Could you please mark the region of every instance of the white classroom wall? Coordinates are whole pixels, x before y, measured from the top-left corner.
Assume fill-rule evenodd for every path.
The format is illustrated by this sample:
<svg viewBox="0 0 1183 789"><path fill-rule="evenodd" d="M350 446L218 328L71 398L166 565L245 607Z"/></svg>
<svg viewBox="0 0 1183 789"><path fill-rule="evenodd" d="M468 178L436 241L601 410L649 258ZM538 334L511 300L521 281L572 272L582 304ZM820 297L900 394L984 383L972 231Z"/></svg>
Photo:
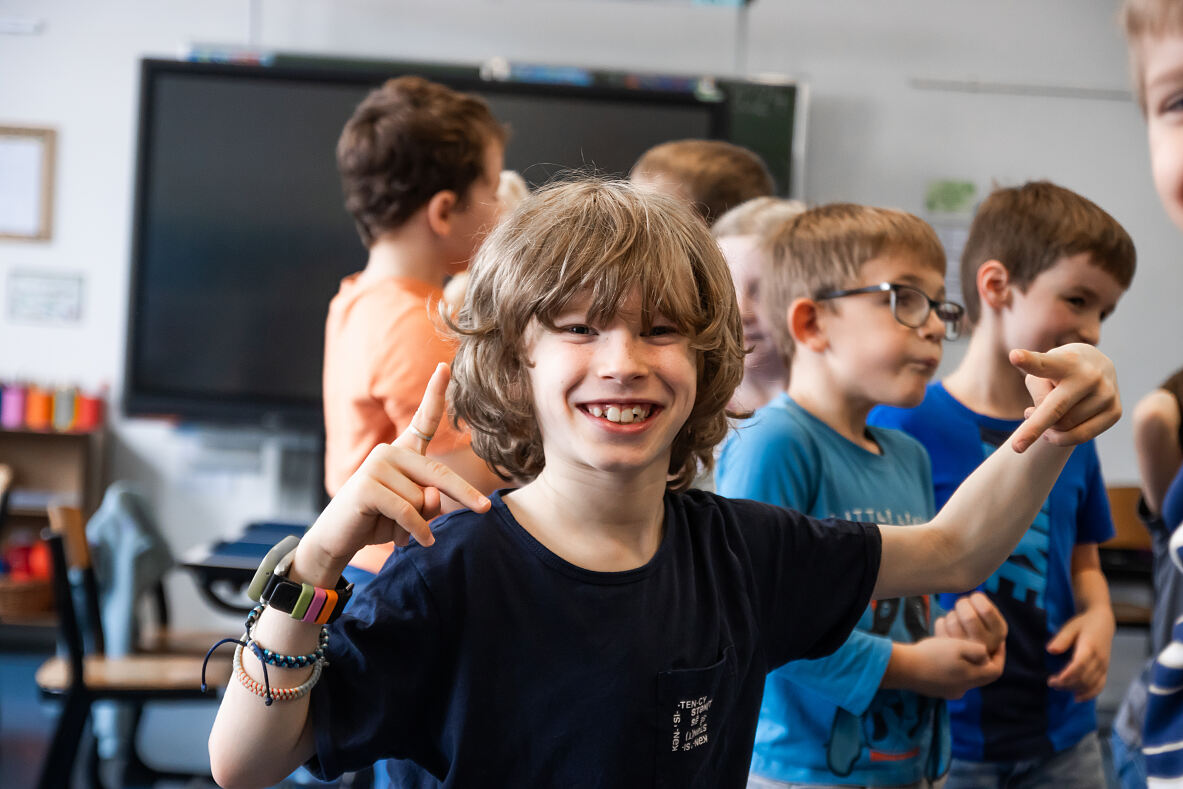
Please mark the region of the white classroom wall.
<svg viewBox="0 0 1183 789"><path fill-rule="evenodd" d="M1136 281L1105 329L1102 348L1116 360L1127 407L1183 362L1183 313L1175 307L1183 289L1182 241L1159 208L1149 176L1143 123L1133 102L1119 94L1127 88L1125 52L1111 0L1045 0L1039 3L950 0L758 0L746 13L670 0L611 2L607 0L201 0L0 0L0 125L52 126L58 131L54 232L50 242L0 241L0 305L12 271L76 272L85 278L83 318L65 327L19 324L0 306L0 377L109 386L117 399L124 356L139 57L173 55L188 43L253 44L262 48L381 58L477 61L499 55L515 60L698 73L781 73L809 84L804 197L811 202L851 200L921 211L926 183L943 178L971 179L980 188L1048 177L1095 200L1122 221L1137 242L1140 260ZM283 442L269 439L255 444L115 415L111 477L139 480L152 494L162 523L178 552L263 516L307 517L310 501L280 482ZM1113 483L1132 482L1137 476L1128 417L1099 441L1106 478ZM181 623L206 615L189 579L180 574L169 586Z"/></svg>

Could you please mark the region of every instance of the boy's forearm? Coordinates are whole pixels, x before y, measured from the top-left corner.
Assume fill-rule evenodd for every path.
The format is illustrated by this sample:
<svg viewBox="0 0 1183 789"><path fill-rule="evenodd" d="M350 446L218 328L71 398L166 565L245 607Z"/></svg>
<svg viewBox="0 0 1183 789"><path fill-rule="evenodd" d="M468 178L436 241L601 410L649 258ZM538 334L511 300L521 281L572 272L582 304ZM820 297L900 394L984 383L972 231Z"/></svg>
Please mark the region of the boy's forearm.
<svg viewBox="0 0 1183 789"><path fill-rule="evenodd" d="M932 521L920 527L880 526L883 542L881 569L873 596L880 598L939 592L963 592L983 582L1009 556L1038 513L1073 449L1038 440L1020 455L1011 447L1012 436L966 479Z"/></svg>
<svg viewBox="0 0 1183 789"><path fill-rule="evenodd" d="M1107 580L1099 566L1090 566L1081 568L1073 568L1072 583L1075 598L1078 610L1082 613L1091 612L1101 612L1112 617L1112 605Z"/></svg>
<svg viewBox="0 0 1183 789"><path fill-rule="evenodd" d="M915 656L914 644L893 642L889 661L880 683L880 690L898 689L918 691L918 666Z"/></svg>
<svg viewBox="0 0 1183 789"><path fill-rule="evenodd" d="M221 786L268 786L280 781L312 755L313 746L309 721L309 696L290 701L277 701L266 707L265 700L245 689L235 676L231 676L209 739L211 766L215 778ZM252 635L260 646L280 654L303 655L313 652L318 646L319 626L299 621L282 612L266 607L256 622ZM304 683L312 673L312 668L284 669L268 665L268 679L273 689L296 687ZM289 577L325 586L326 571L306 562L302 565L299 551ZM263 682L262 665L252 653L244 649L242 659L244 670L257 682Z"/></svg>

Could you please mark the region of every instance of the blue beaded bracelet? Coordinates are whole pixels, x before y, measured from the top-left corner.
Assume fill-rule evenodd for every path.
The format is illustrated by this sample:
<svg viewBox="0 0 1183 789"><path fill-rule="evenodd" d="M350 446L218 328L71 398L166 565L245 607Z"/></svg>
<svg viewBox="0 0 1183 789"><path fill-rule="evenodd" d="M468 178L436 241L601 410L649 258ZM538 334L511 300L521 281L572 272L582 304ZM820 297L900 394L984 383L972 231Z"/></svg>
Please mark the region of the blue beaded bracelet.
<svg viewBox="0 0 1183 789"><path fill-rule="evenodd" d="M302 668L323 660L329 639L328 627L323 624L320 630L317 649L312 653L305 655L284 655L264 648L251 637L251 630L265 606L259 604L248 613L246 621L246 645L264 662L280 668Z"/></svg>

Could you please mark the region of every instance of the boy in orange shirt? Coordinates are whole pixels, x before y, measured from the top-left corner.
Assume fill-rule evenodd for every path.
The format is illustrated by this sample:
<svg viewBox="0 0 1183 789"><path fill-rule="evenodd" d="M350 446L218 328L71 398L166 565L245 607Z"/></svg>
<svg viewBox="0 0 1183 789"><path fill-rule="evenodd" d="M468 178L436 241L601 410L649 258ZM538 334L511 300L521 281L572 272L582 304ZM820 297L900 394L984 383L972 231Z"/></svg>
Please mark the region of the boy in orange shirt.
<svg viewBox="0 0 1183 789"><path fill-rule="evenodd" d="M409 425L428 380L440 362L450 362L456 347L440 333L436 312L446 278L466 269L470 258L501 213L497 197L506 133L482 100L417 77L404 77L390 80L367 96L346 124L336 149L346 205L369 252L365 269L344 279L330 306L327 320L323 385L326 435L325 486L333 496L375 446L393 440ZM496 488L500 480L473 454L467 434L444 422L431 442L431 453L487 492ZM376 571L389 553L389 547L370 546L371 555L357 557L354 565Z"/></svg>

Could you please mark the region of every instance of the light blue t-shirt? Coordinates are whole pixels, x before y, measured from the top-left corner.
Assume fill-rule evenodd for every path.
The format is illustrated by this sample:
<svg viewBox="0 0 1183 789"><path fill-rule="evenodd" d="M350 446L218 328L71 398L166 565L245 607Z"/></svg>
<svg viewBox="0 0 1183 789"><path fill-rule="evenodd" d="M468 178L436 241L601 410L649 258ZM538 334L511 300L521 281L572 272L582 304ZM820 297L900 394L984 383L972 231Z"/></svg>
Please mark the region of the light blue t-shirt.
<svg viewBox="0 0 1183 789"><path fill-rule="evenodd" d="M872 602L847 642L829 657L790 663L768 674L757 731L752 767L754 773L785 782L887 786L912 783L943 773L948 749L948 733L943 704L908 691L878 690L895 641L913 642L929 634L932 618L930 596ZM716 481L720 495L753 499L796 509L808 515L898 525L928 522L934 513L930 463L924 446L900 431L870 427L867 431L882 451L877 455L851 442L782 394L737 428L722 446Z"/></svg>

